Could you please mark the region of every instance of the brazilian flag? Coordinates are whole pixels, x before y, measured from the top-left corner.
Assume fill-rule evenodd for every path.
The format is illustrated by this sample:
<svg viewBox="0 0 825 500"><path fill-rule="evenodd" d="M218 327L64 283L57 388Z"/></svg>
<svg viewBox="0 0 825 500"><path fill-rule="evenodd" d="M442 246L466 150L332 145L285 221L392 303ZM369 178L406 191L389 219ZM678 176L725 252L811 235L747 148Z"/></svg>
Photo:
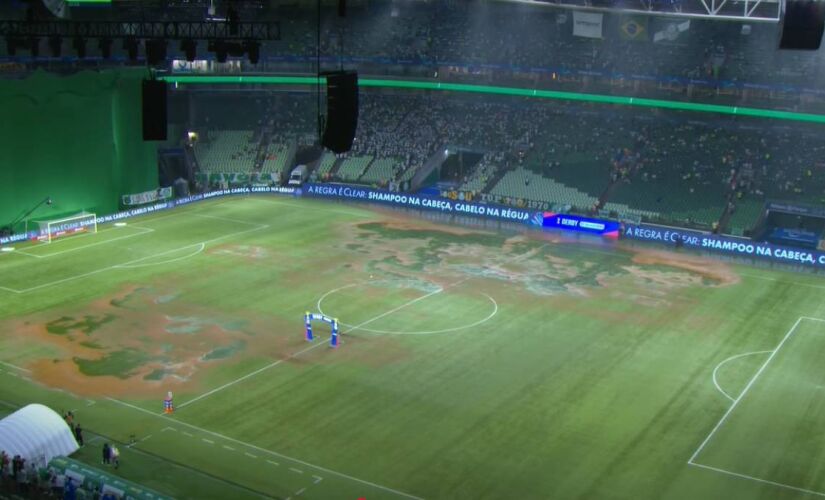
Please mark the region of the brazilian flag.
<svg viewBox="0 0 825 500"><path fill-rule="evenodd" d="M623 15L620 20L619 27L619 37L625 40L644 41L648 40L648 17L639 15Z"/></svg>

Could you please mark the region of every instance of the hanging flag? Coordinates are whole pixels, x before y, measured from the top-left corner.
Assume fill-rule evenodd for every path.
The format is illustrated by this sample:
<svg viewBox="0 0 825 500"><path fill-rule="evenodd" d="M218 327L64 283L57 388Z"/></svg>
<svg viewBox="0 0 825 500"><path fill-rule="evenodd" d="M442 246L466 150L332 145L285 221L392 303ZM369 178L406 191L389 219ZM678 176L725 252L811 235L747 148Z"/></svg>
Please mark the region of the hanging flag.
<svg viewBox="0 0 825 500"><path fill-rule="evenodd" d="M678 23L674 22L667 23L662 30L660 30L654 33L653 40L655 42L670 41L670 42L674 41L684 32L688 31L690 27L690 20Z"/></svg>
<svg viewBox="0 0 825 500"><path fill-rule="evenodd" d="M619 37L625 40L644 41L648 41L648 17L640 15L625 15L621 17L619 25Z"/></svg>
<svg viewBox="0 0 825 500"><path fill-rule="evenodd" d="M602 38L602 26L603 14L599 13L592 13L577 11L573 11L573 35L588 38Z"/></svg>

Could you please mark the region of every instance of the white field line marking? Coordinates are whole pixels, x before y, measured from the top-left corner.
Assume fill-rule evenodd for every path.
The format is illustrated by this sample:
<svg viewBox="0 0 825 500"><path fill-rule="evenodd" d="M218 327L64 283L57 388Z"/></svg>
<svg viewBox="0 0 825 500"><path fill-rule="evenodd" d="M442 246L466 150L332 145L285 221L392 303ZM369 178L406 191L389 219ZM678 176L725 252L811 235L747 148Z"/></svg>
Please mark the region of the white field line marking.
<svg viewBox="0 0 825 500"><path fill-rule="evenodd" d="M147 440L152 437L152 434L150 434L140 439L139 442L143 442Z"/></svg>
<svg viewBox="0 0 825 500"><path fill-rule="evenodd" d="M188 437L194 437L194 435L185 431L181 432Z"/></svg>
<svg viewBox="0 0 825 500"><path fill-rule="evenodd" d="M301 495L305 490L306 492L306 488L302 488L295 492L295 496L298 496Z"/></svg>
<svg viewBox="0 0 825 500"><path fill-rule="evenodd" d="M230 451L235 451L235 448L231 447L227 445L223 445L222 447Z"/></svg>
<svg viewBox="0 0 825 500"><path fill-rule="evenodd" d="M136 221L135 222L128 225L136 228L135 223L142 224L151 223L170 218L182 218L182 216L187 216L196 215L191 212L195 209L196 205L187 204L187 205L175 208L170 211L156 212L152 212L134 217L127 218L126 220ZM153 217L153 215L158 215L157 217Z"/></svg>
<svg viewBox="0 0 825 500"><path fill-rule="evenodd" d="M207 443L211 445L215 444L215 442L211 440L205 438L201 438L202 441Z"/></svg>
<svg viewBox="0 0 825 500"><path fill-rule="evenodd" d="M280 359L230 382L209 391L177 406L177 411L195 402L240 382L291 359L295 358L299 355L325 345L325 342L319 342L300 350L292 354L285 358Z"/></svg>
<svg viewBox="0 0 825 500"><path fill-rule="evenodd" d="M11 363L0 361L0 364L14 369L20 371L27 373L31 373L31 370L11 364Z"/></svg>
<svg viewBox="0 0 825 500"><path fill-rule="evenodd" d="M492 312L485 317L471 324L437 330L421 331L399 331L381 330L366 328L360 328L361 331L376 334L399 335L430 335L447 333L472 328L480 325L492 319L498 313L498 304L492 297L482 292L478 292L491 302L493 306ZM316 308L320 314L324 314L321 304L327 297L342 290L361 285L370 284L370 281L363 281L354 283L333 289L323 294L316 303ZM446 287L448 288L454 286L470 279L470 276L461 281ZM348 327L352 326L339 321L339 324ZM392 282L392 280L379 280L379 282Z"/></svg>
<svg viewBox="0 0 825 500"><path fill-rule="evenodd" d="M27 293L36 290L94 275L103 272L118 268L119 266L128 265L135 263L144 261L151 258L163 256L172 253L201 244L200 243L196 243L194 244L173 249L137 259L122 264L118 264L102 268L89 272L69 277L21 290L15 291L18 293Z"/></svg>
<svg viewBox="0 0 825 500"><path fill-rule="evenodd" d="M812 283L802 282L789 279L783 279L766 276L762 276L753 274L739 272L739 275L754 279L758 279L768 281L772 281L782 283L787 283L792 284L798 286L802 286L819 289L825 289L825 285L819 285Z"/></svg>
<svg viewBox="0 0 825 500"><path fill-rule="evenodd" d="M200 243L196 250L186 255L158 262L154 262L142 264L126 265L121 265L113 266L117 269L131 269L143 267L148 267L152 266L163 265L187 259L199 254L204 251L205 247L205 243Z"/></svg>
<svg viewBox="0 0 825 500"><path fill-rule="evenodd" d="M768 357L751 379L739 395L733 402L729 408L707 436L688 460L688 464L693 464L698 455L724 423L732 412L738 405L753 385L758 378L775 356L779 350L793 333L804 317L799 317L794 324L788 331L777 346L773 349Z"/></svg>
<svg viewBox="0 0 825 500"><path fill-rule="evenodd" d="M268 459L267 458L266 462L275 466L279 466L279 463Z"/></svg>
<svg viewBox="0 0 825 500"><path fill-rule="evenodd" d="M161 429L161 432L170 431L176 432L176 429L171 427L168 427L168 426Z"/></svg>
<svg viewBox="0 0 825 500"><path fill-rule="evenodd" d="M318 342L291 355L286 358L282 358L250 373L222 385L190 400L178 406L178 410L186 406L225 389L256 375L264 371L268 370L305 352L312 350L326 344L323 342ZM439 289L405 303L397 307L365 321L346 330L341 332L341 336L345 333L349 333L377 320L429 297L444 290L444 287ZM460 282L449 286L453 286L469 279L468 277Z"/></svg>
<svg viewBox="0 0 825 500"><path fill-rule="evenodd" d="M66 394L76 399L82 399L72 392L66 390L61 388L55 387L51 387L50 390Z"/></svg>
<svg viewBox="0 0 825 500"><path fill-rule="evenodd" d="M8 408L12 409L17 410L19 407L8 402L3 400L0 400L0 405L2 405Z"/></svg>
<svg viewBox="0 0 825 500"><path fill-rule="evenodd" d="M303 470L295 468L291 468L290 466L289 470L298 474L303 474Z"/></svg>
<svg viewBox="0 0 825 500"><path fill-rule="evenodd" d="M316 484L317 484L323 480L323 478L319 476L313 475L313 483Z"/></svg>
<svg viewBox="0 0 825 500"><path fill-rule="evenodd" d="M384 486L320 466L298 459L270 450L212 431L181 421L176 421L176 425L187 427L196 431L261 452L274 457L278 457L305 466L309 468L342 478L346 479L403 497L415 500L425 500L420 497L409 494ZM170 418L162 414L156 413L134 405L107 396L108 401L124 406L154 417L163 419ZM185 435L193 436L183 431Z"/></svg>
<svg viewBox="0 0 825 500"><path fill-rule="evenodd" d="M29 253L25 251L17 249L14 253L16 254L28 256L34 258L44 258L40 256L35 254Z"/></svg>
<svg viewBox="0 0 825 500"><path fill-rule="evenodd" d="M733 403L728 411L694 454L688 461L688 465L698 467L728 475L758 482L813 495L825 497L825 493L765 479L752 476L698 463L693 461L706 443L733 409L744 396L745 393L785 342L792 334L803 319L812 321L825 322L825 319L805 316L800 316L796 322L779 344L773 351L765 351L772 353L768 360L763 364L742 392Z"/></svg>
<svg viewBox="0 0 825 500"><path fill-rule="evenodd" d="M87 401L86 406L88 407L93 405L97 402L93 400L85 400Z"/></svg>
<svg viewBox="0 0 825 500"><path fill-rule="evenodd" d="M106 244L112 242L131 238L154 232L155 232L155 229L141 227L139 226L130 226L141 230L141 232L122 236L77 247L41 255L21 252L26 255L41 259L44 259L56 256L81 250L100 245Z"/></svg>
<svg viewBox="0 0 825 500"><path fill-rule="evenodd" d="M777 482L763 479L739 473L734 472L719 468L693 462L688 462L689 465L706 469L732 476L750 480L779 487L801 492L821 497L825 497L825 493L798 487Z"/></svg>
<svg viewBox="0 0 825 500"><path fill-rule="evenodd" d="M718 391L720 392L732 402L736 399L732 397L723 390L717 380L717 373L720 368L727 363L736 359L748 356L759 354L764 354L772 351L767 350L762 351L758 351L748 352L732 356L727 358L721 362L714 368L712 376L713 383Z"/></svg>
<svg viewBox="0 0 825 500"><path fill-rule="evenodd" d="M105 229L100 229L95 233L88 233L88 232L80 234L67 238L56 239L48 243L40 243L39 245L25 248L38 248L44 246L51 247L70 241L76 241L80 238L98 235L102 233L114 230L123 230L119 227L109 227ZM44 256L30 253L24 253L27 255L37 258L43 258L48 257L51 253ZM128 227L134 227L152 232L154 229L134 225ZM105 243L113 240L107 240L104 242L98 242L92 245ZM16 248L16 252L20 252L20 250ZM147 222L151 222L154 220L147 220ZM170 216L157 218L167 218ZM91 245L85 245L84 248Z"/></svg>
<svg viewBox="0 0 825 500"><path fill-rule="evenodd" d="M165 255L197 246L204 245L228 238L267 228L270 227L267 225L259 225L255 227L247 230L231 233L198 243L187 245L166 251L132 260L127 262L106 267L78 275L65 278L51 282L39 285L22 290L18 290L2 287L0 289L18 294L22 294L86 277L114 269L123 268L139 263L152 258L161 257Z"/></svg>
<svg viewBox="0 0 825 500"><path fill-rule="evenodd" d="M196 213L194 214L189 214L195 217L206 218L225 221L240 224L251 225L255 226L260 225L259 223L246 221L243 220L211 215L205 214L200 214Z"/></svg>
<svg viewBox="0 0 825 500"><path fill-rule="evenodd" d="M244 452L244 455L254 459L256 459L259 457L256 455L252 454L248 452Z"/></svg>

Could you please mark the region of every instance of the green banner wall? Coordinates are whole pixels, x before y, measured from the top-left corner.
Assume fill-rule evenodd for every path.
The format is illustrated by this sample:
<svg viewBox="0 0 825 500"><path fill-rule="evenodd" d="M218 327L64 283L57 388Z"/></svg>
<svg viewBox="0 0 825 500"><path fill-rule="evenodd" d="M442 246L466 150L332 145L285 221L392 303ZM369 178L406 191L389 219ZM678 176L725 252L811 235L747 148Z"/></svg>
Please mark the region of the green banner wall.
<svg viewBox="0 0 825 500"><path fill-rule="evenodd" d="M4 227L48 196L54 200L52 206L43 206L32 215L32 219L48 219L84 210L99 213L112 213L118 209L119 195L155 189L158 182L155 144L141 141L141 80L147 75L144 68L99 72L81 72L68 77L39 72L23 80L0 80L0 96L3 118L0 122L0 227Z"/></svg>

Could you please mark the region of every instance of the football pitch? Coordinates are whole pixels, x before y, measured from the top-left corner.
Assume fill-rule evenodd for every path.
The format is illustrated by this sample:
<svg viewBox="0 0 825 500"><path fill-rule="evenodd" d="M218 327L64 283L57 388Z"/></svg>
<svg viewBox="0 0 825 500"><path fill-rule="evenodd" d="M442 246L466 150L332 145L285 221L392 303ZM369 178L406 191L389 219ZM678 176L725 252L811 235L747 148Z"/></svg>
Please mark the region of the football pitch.
<svg viewBox="0 0 825 500"><path fill-rule="evenodd" d="M825 281L819 276L727 263L694 254L531 231L509 232L443 225L393 212L308 199L254 196L216 199L128 220L125 226L101 225L99 231L42 244L23 244L0 255L0 411L6 413L31 402L44 403L58 411L73 410L88 436L77 458L99 466L102 441L123 442L121 476L177 498L385 499L714 498L806 499L825 496ZM329 347L329 327L314 324L316 341L304 340L304 313L320 312L340 320L341 346ZM166 392L174 393L175 414L162 414Z"/></svg>

